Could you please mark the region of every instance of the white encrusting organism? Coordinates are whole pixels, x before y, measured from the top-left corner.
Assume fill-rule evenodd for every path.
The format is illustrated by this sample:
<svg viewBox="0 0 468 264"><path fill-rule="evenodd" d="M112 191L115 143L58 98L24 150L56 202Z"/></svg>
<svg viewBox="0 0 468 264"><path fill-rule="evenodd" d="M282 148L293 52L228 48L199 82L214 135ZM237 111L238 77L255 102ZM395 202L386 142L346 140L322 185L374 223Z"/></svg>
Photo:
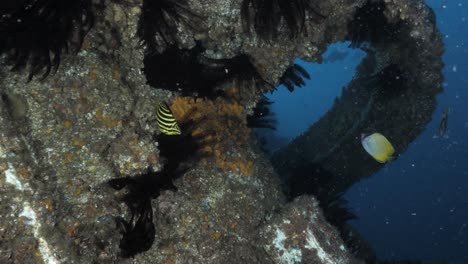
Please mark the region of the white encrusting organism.
<svg viewBox="0 0 468 264"><path fill-rule="evenodd" d="M44 263L51 264L55 264L60 263L53 255L46 240L41 236L39 231L42 225L37 221L37 216L35 212L28 201L23 201L22 206L23 209L19 216L26 218L25 224L32 226L34 236L39 243L39 250ZM5 179L6 183L11 184L17 190L21 192L27 191L31 189L26 185L21 182L17 175L16 170L12 164L8 162L8 169L4 171ZM3 153L2 149L0 149L0 153ZM0 155L0 156L4 157L4 155Z"/></svg>

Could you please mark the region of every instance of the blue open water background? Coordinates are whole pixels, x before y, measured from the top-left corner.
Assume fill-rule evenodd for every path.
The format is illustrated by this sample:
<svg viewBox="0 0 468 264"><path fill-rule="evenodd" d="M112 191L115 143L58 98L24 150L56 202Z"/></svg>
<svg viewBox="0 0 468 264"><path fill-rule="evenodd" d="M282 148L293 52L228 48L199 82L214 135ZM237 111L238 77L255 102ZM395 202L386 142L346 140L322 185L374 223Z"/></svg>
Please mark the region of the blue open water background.
<svg viewBox="0 0 468 264"><path fill-rule="evenodd" d="M348 190L345 196L349 201L349 206L359 218L351 222L371 244L379 259L416 259L426 261L444 261L450 263L468 263L468 44L468 1L441 1L431 0L426 2L435 10L438 27L442 34L446 48L443 58L445 65L444 72L444 90L437 98L438 106L426 128L395 161L389 163L372 177L358 183ZM304 88L296 89L292 94L283 87L269 97L275 102L272 106L278 120L276 137L291 139L303 132L330 108L335 98L352 78L356 67L364 55L363 51L348 49L348 43L338 43L329 48L324 57L331 59L319 65L298 61L312 76ZM435 137L445 107L449 107L448 130L446 138ZM332 53L347 55L340 60L332 61Z"/></svg>

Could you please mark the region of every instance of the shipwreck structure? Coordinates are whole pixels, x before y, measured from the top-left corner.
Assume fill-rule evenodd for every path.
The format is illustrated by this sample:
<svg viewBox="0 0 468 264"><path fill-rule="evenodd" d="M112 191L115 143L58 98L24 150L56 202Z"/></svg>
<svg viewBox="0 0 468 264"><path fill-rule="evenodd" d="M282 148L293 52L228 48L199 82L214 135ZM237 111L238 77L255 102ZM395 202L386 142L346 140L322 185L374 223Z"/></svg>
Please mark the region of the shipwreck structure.
<svg viewBox="0 0 468 264"><path fill-rule="evenodd" d="M307 194L288 202L282 190L279 174L290 182L289 190L298 195L311 193L293 186L301 178L293 171L305 172L301 168L316 167L333 176L333 181L318 188L333 194L344 190L357 180L370 175L380 167L364 155L349 155L359 148L357 138L362 131L378 130L388 135L399 151L403 151L429 120L435 105L435 96L440 90L443 47L432 10L419 0L370 0L272 1L250 0L185 1L113 0L25 0L0 2L0 201L0 263L111 263L115 262L162 263L361 263L346 246L337 230L325 220L316 198ZM346 40L362 48L369 54L359 67L355 77L329 112L307 132L275 155L271 162L255 143L246 119L263 93L270 91L281 82L297 83L297 75L283 77L295 57L320 63L327 45ZM158 130L156 108L161 101L167 102L183 131L179 138L167 137Z"/></svg>

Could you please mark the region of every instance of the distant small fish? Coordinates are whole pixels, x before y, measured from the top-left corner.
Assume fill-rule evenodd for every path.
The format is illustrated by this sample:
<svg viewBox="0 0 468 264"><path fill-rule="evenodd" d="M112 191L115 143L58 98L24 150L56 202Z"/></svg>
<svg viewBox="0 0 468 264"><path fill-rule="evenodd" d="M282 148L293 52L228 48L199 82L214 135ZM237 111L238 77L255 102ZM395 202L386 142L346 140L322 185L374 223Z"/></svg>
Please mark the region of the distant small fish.
<svg viewBox="0 0 468 264"><path fill-rule="evenodd" d="M163 102L162 101L159 105L157 112L157 120L160 131L164 134L169 135L179 135L181 134L181 130L176 120L173 115L173 114L167 104Z"/></svg>
<svg viewBox="0 0 468 264"><path fill-rule="evenodd" d="M368 136L361 134L361 143L366 152L370 154L374 159L381 163L384 163L393 160L394 148L386 137L379 133L374 133Z"/></svg>
<svg viewBox="0 0 468 264"><path fill-rule="evenodd" d="M446 134L447 130L448 120L449 109L447 106L444 110L443 115L441 121L439 125L438 133L440 137L444 137Z"/></svg>

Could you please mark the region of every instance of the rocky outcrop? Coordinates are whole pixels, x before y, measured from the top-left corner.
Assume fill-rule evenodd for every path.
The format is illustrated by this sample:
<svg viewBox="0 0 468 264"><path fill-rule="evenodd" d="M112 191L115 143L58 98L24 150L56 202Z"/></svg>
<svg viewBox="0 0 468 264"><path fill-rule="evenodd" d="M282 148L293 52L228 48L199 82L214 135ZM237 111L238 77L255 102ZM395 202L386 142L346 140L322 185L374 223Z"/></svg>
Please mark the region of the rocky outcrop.
<svg viewBox="0 0 468 264"><path fill-rule="evenodd" d="M57 72L41 81L36 78L29 82L25 72L10 72L4 55L0 76L0 90L2 97L0 108L0 197L2 204L0 216L0 262L5 263L99 263L122 262L153 263L290 263L303 261L310 263L352 263L352 259L331 226L324 221L314 199L305 197L286 206L276 171L251 138L246 119L261 91L257 87L232 83L222 84L227 96L209 100L178 97L178 93L148 86L143 71L144 49L136 36L142 2L137 0L119 1L106 1L93 2L95 18L93 27L84 40L81 50L76 56L63 55ZM175 40L179 48L191 49L199 41L206 49L204 56L213 59L223 59L246 53L263 80L275 85L295 57L320 62L322 53L329 44L349 38L348 29L357 9L364 5L364 1L331 0L318 2L317 7L326 18L320 23L306 19L304 34L292 39L283 25L274 41L261 39L253 32L246 34L243 29L240 13L242 0L206 1L190 0L187 5L196 16L179 25ZM433 24L423 19L429 12L426 6L417 1L390 1L385 16L394 21L405 21L405 41L374 48L376 64L366 63L377 70L392 62L403 66L411 85L405 91L407 104L418 98L428 98L440 88L434 86L439 80L441 46L425 47L432 37L439 40ZM184 137L197 139L198 147L176 170L167 171L167 151L186 151L174 148L160 140L155 113L156 107L160 101L167 101L179 121L197 125L187 126ZM326 153L338 153L349 147L356 129L349 133L349 121L342 111L333 115L344 120L331 144L320 148L314 159L326 166L339 156ZM420 107L409 122L425 123L427 119L422 113L431 112L432 106L420 101ZM380 100L375 95L370 108L380 105L406 111L397 100ZM362 103L351 109L359 116L372 93L364 89ZM379 126L367 116L358 126L369 128ZM411 136L395 144L399 147L412 140ZM314 145L313 138L303 145L308 149ZM337 104L351 104L344 96ZM123 252L133 255L134 259L124 258ZM280 172L290 166L281 162ZM405 56L417 51L420 56ZM342 176L349 171L335 172Z"/></svg>

